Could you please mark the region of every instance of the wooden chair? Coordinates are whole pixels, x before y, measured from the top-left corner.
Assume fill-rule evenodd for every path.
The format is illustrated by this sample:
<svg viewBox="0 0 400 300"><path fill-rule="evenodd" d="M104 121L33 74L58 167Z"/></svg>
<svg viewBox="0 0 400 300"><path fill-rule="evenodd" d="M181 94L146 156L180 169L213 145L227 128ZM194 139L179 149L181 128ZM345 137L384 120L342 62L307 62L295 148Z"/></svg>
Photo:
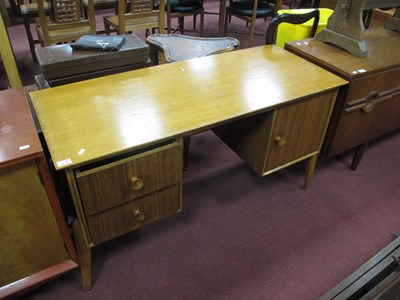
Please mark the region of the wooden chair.
<svg viewBox="0 0 400 300"><path fill-rule="evenodd" d="M228 22L232 15L245 21L246 21L246 24L250 24L250 28L249 47L253 46L254 35L255 31L256 20L260 18L266 18L270 16L275 16L278 9L278 0L274 1L254 0L233 0L226 9L225 20L224 33L225 37L227 33Z"/></svg>
<svg viewBox="0 0 400 300"><path fill-rule="evenodd" d="M286 13L275 16L270 23L267 30L266 39L266 44L275 44L276 42L277 31L279 24L284 23L297 24L301 24L306 22L314 18L313 24L310 31L309 38L311 38L315 36L318 27L320 14L318 9L314 9L314 10L308 13L300 14L290 14Z"/></svg>
<svg viewBox="0 0 400 300"><path fill-rule="evenodd" d="M173 34L155 34L147 37L146 41L149 45L150 49L150 57L154 65L155 64L159 64L159 54L160 54L162 62L169 63L216 54L236 50L240 44L238 40L230 37L212 38L205 38ZM184 156L184 169L187 169L188 165L188 156L190 144L190 136L183 138Z"/></svg>
<svg viewBox="0 0 400 300"><path fill-rule="evenodd" d="M118 9L118 4L117 0L94 0L94 9L95 11L99 10L108 9L114 9L116 15L118 12L117 7ZM87 0L82 0L82 2L83 14L85 18L88 18L88 9L89 1Z"/></svg>
<svg viewBox="0 0 400 300"><path fill-rule="evenodd" d="M126 12L126 0L118 0L118 15L108 16L103 18L105 30L106 34L110 34L111 30L115 31L119 34L125 34L135 30L146 29L146 36L149 36L149 29L158 29L159 33L164 33L164 28L165 0L160 0L158 5L155 4L153 0L132 0L130 6L129 12Z"/></svg>
<svg viewBox="0 0 400 300"><path fill-rule="evenodd" d="M36 26L37 33L42 46L48 46L59 43L73 42L83 35L96 35L96 28L94 14L93 0L89 0L88 19L83 19L81 15L80 2L79 0L51 0L52 10L51 17L51 21L49 21L46 15L43 0L37 0L38 9L40 21L40 25Z"/></svg>
<svg viewBox="0 0 400 300"><path fill-rule="evenodd" d="M36 62L35 45L40 43L40 39L34 39L31 30L31 22L36 20L39 18L38 7L37 2L28 3L24 3L20 0L19 6L20 12L24 25L27 36L30 49L33 61ZM51 14L51 6L50 2L47 1L43 2L46 17Z"/></svg>
<svg viewBox="0 0 400 300"><path fill-rule="evenodd" d="M196 26L196 19L197 15L200 15L200 29L199 34L202 38L203 34L204 22L204 13L203 0L166 0L167 18L167 25L168 33L174 33L179 29L182 35L184 32L184 18L187 16L193 16L194 18L193 20L194 30ZM173 31L171 28L171 18L178 18L178 26Z"/></svg>
<svg viewBox="0 0 400 300"><path fill-rule="evenodd" d="M7 30L4 23L2 16L0 14L0 56L2 60L7 76L9 85L12 88L22 87L22 83L19 74L15 59L14 53L10 41Z"/></svg>

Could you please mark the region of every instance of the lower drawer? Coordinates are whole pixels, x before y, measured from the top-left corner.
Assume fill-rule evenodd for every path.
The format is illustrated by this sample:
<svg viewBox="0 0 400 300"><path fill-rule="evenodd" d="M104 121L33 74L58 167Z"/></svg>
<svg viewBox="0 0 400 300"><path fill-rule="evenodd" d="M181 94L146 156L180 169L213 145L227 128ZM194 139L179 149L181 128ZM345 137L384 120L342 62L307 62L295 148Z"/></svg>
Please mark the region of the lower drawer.
<svg viewBox="0 0 400 300"><path fill-rule="evenodd" d="M92 242L96 244L103 242L122 235L140 227L160 219L167 216L172 215L181 211L181 185L180 183L164 189L150 194L146 196L91 216L87 217L87 221Z"/></svg>

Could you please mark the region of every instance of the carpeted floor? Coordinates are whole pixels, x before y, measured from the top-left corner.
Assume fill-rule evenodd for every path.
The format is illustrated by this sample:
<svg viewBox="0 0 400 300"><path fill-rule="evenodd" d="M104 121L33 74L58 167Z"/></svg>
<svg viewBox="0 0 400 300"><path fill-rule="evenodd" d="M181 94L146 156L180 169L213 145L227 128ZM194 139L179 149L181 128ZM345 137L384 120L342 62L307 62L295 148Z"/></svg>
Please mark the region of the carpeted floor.
<svg viewBox="0 0 400 300"><path fill-rule="evenodd" d="M302 188L305 165L301 163L262 178L254 173L225 145L210 131L193 136L188 171L184 172L183 211L177 215L147 226L130 234L93 248L93 289L87 293L83 291L79 270L68 273L22 296L21 299L177 299L242 299L305 300L316 299L342 280L395 238L393 233L400 231L400 130L371 142L357 171L350 170L351 152L329 159L319 158L311 188L305 192ZM25 85L33 84L33 75L40 72L38 66L32 62L22 24L14 24L9 30L21 76ZM233 21L231 36L237 36L246 48L248 30L242 21ZM216 36L217 16L206 15L205 36ZM263 45L266 24L260 19L256 45ZM207 1L206 5L217 8L218 2Z"/></svg>

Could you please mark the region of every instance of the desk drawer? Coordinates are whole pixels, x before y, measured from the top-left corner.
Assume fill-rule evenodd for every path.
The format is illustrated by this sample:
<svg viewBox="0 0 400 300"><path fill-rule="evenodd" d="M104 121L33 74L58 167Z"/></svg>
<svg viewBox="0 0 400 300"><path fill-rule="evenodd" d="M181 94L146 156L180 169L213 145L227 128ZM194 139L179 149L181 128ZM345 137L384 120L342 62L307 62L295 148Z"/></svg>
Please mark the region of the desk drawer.
<svg viewBox="0 0 400 300"><path fill-rule="evenodd" d="M87 220L91 238L94 244L97 244L129 232L133 230L167 216L175 214L181 210L181 184L179 183L170 187L135 200L129 202L100 213L88 217Z"/></svg>
<svg viewBox="0 0 400 300"><path fill-rule="evenodd" d="M182 151L180 143L173 143L158 148L123 159L81 172L77 171L76 176L84 211L89 216L94 214L111 208L161 189L168 187L181 182L182 178Z"/></svg>

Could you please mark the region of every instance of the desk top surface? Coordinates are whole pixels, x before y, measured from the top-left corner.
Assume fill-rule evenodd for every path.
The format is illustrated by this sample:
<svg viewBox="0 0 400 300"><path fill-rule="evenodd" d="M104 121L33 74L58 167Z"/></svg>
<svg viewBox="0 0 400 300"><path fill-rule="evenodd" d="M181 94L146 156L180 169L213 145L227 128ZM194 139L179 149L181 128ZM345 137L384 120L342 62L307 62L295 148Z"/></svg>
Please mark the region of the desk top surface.
<svg viewBox="0 0 400 300"><path fill-rule="evenodd" d="M0 167L10 165L20 161L27 160L38 157L42 154L42 148L40 143L29 107L27 103L24 91L22 88L18 88L0 91Z"/></svg>
<svg viewBox="0 0 400 300"><path fill-rule="evenodd" d="M359 58L336 46L313 39L309 39L301 41L290 42L286 44L286 49L320 65L348 80L360 77L391 68L400 66L400 33L395 31L386 29L382 27L375 27L364 31L364 40L369 52L367 58Z"/></svg>
<svg viewBox="0 0 400 300"><path fill-rule="evenodd" d="M69 168L173 138L191 135L230 121L272 109L299 99L347 84L344 80L278 47L270 45L258 47L131 71L34 92L31 97L46 140L57 169Z"/></svg>

